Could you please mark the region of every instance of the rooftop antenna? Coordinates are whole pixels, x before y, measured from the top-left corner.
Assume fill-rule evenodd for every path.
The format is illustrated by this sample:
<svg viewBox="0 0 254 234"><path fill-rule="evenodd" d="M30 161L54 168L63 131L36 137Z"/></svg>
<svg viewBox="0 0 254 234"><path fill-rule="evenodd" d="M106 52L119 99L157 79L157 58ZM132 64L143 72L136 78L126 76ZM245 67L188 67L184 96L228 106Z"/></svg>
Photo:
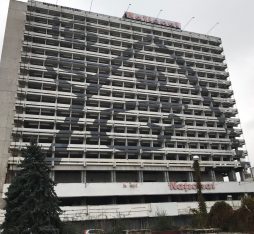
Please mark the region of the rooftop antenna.
<svg viewBox="0 0 254 234"><path fill-rule="evenodd" d="M91 2L89 12L91 12L92 6L94 0L91 0Z"/></svg>
<svg viewBox="0 0 254 234"><path fill-rule="evenodd" d="M220 23L218 21L214 26L209 29L211 30L207 30L209 31L205 34L209 35L212 30Z"/></svg>
<svg viewBox="0 0 254 234"><path fill-rule="evenodd" d="M127 8L126 12L128 12L129 9L132 4L130 2Z"/></svg>
<svg viewBox="0 0 254 234"><path fill-rule="evenodd" d="M157 20L160 14L163 10L161 8L156 17Z"/></svg>
<svg viewBox="0 0 254 234"><path fill-rule="evenodd" d="M194 16L190 18L187 23L183 26L183 30L196 18Z"/></svg>

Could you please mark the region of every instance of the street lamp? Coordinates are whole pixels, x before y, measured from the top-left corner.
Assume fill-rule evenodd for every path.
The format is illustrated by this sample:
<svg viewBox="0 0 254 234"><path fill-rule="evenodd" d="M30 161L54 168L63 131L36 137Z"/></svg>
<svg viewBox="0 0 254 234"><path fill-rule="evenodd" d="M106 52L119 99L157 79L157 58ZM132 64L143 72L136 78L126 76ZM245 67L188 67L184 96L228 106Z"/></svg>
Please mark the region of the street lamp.
<svg viewBox="0 0 254 234"><path fill-rule="evenodd" d="M194 157L193 155L193 161L199 161L199 156L195 155Z"/></svg>
<svg viewBox="0 0 254 234"><path fill-rule="evenodd" d="M200 217L200 224L201 226L205 226L206 224L207 213L207 209L204 197L203 196L202 192L201 175L199 161L199 156L195 155L194 157L193 155L193 160L194 178L196 183L197 193L198 209Z"/></svg>

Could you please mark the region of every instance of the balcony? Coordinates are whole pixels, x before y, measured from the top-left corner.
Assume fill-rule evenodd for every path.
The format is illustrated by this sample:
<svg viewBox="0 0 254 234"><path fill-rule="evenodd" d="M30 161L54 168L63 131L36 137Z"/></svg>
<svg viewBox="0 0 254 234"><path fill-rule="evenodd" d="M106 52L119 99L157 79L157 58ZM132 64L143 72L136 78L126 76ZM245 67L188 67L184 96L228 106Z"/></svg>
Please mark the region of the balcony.
<svg viewBox="0 0 254 234"><path fill-rule="evenodd" d="M234 139L232 143L232 146L235 147L243 147L241 146L245 145L245 140L243 139Z"/></svg>
<svg viewBox="0 0 254 234"><path fill-rule="evenodd" d="M239 158L244 158L248 156L248 154L247 150L237 150L236 152L236 156L241 157Z"/></svg>
<svg viewBox="0 0 254 234"><path fill-rule="evenodd" d="M133 169L134 168L138 170L147 168L161 170L181 170L181 168L186 168L191 171L193 166L193 161L189 160L142 160L136 159L138 160L114 159L96 159L74 158L47 158L47 162L53 166L55 165L60 166L81 166L86 169L94 167L98 168L101 167L107 167L108 169L117 168L125 168L129 167ZM236 168L241 167L240 162L236 161L200 161L200 167L204 169L205 167L216 168ZM22 157L11 157L8 163L11 165L16 165L20 164ZM51 169L54 170L54 168Z"/></svg>
<svg viewBox="0 0 254 234"><path fill-rule="evenodd" d="M238 137L242 135L243 133L242 129L228 129L227 131L229 135L230 133L230 136L233 136Z"/></svg>
<svg viewBox="0 0 254 234"><path fill-rule="evenodd" d="M228 118L230 119L226 119L226 124L236 126L240 124L240 119L236 118Z"/></svg>
<svg viewBox="0 0 254 234"><path fill-rule="evenodd" d="M223 111L227 117L234 117L237 113L238 115L238 110L236 109L230 108L227 108L223 109Z"/></svg>

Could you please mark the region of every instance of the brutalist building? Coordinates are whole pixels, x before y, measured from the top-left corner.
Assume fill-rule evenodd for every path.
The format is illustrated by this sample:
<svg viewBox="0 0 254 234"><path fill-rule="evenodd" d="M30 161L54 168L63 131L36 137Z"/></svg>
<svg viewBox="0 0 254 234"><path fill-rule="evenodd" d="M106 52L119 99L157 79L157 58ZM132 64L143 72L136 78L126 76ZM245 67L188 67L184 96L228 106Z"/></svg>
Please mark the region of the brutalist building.
<svg viewBox="0 0 254 234"><path fill-rule="evenodd" d="M57 183L56 188L64 213L61 217L66 220L90 220L97 219L154 217L158 210L166 211L167 215L174 216L189 214L190 208L197 207L195 183L193 176L193 157L198 155L203 183L203 192L209 208L216 200L228 200L238 206L243 195L254 193L254 184L246 179L246 170L249 164L243 160L248 153L241 148L245 143L240 137L242 133L238 119L226 65L220 38L181 30L179 23L126 12L122 18L115 17L34 1L26 3L11 0L8 17L1 62L0 85L1 113L0 112L1 185L2 197L13 177L21 160L21 150L27 146L32 138L36 140L47 156L47 161L51 168L51 177Z"/></svg>

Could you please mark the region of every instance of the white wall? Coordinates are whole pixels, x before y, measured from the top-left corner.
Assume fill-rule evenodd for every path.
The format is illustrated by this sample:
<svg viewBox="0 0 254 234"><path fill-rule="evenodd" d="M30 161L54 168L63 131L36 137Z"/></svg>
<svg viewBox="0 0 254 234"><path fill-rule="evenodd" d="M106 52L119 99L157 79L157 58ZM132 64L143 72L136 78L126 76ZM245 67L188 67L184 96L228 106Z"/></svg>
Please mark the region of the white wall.
<svg viewBox="0 0 254 234"><path fill-rule="evenodd" d="M195 194L197 190L171 190L169 184L169 183L164 182L130 183L126 183L89 183L85 184L81 183L57 184L56 188L56 192L59 197L70 197L93 196L105 196L138 195L159 195L182 194ZM254 193L254 182L215 182L214 184L215 190L203 190L203 193L240 193ZM5 184L5 192L7 188ZM194 183L186 183L189 184L196 184ZM206 182L210 184L212 182Z"/></svg>
<svg viewBox="0 0 254 234"><path fill-rule="evenodd" d="M61 219L65 221L80 221L84 220L105 219L128 218L151 217L156 217L160 212L166 213L167 216L174 216L191 214L191 209L198 208L197 202L187 202L183 203L170 202L166 203L152 203L142 204L120 205L115 205L93 206L67 207L61 207L64 212L61 216ZM227 201L234 209L239 208L241 201ZM215 202L206 202L208 210L209 211L211 207Z"/></svg>

